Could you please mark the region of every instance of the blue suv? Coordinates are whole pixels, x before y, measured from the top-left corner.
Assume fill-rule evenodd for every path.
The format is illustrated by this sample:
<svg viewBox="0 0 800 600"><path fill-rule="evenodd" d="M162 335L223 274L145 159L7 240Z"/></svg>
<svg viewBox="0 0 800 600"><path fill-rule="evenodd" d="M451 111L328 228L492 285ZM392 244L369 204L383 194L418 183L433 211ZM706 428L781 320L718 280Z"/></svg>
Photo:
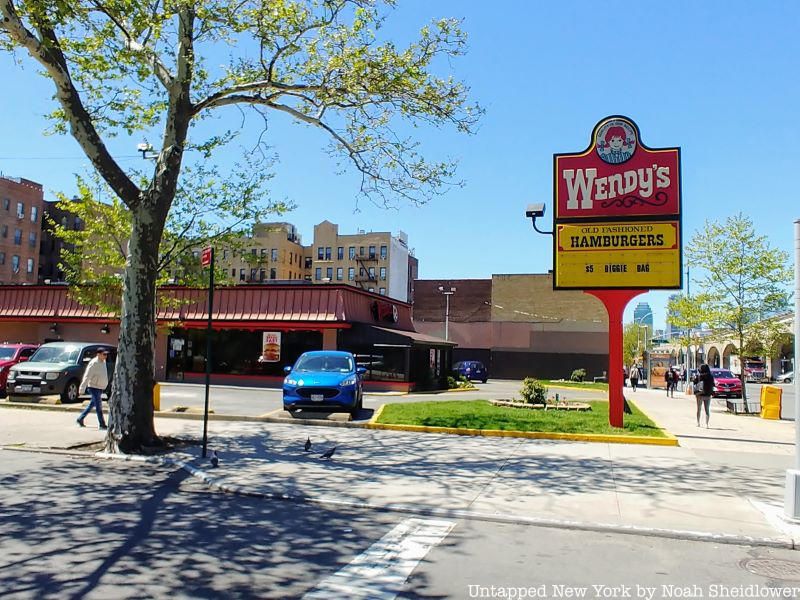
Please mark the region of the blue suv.
<svg viewBox="0 0 800 600"><path fill-rule="evenodd" d="M362 375L366 372L366 368L357 366L354 356L350 352L336 351L310 351L302 354L293 366L283 368L286 375L283 385L283 408L287 411L301 408L312 409L343 409L356 416L363 404Z"/></svg>
<svg viewBox="0 0 800 600"><path fill-rule="evenodd" d="M486 383L488 379L488 370L481 361L461 361L454 364L453 370L456 376L463 376L469 380L479 380L483 383Z"/></svg>

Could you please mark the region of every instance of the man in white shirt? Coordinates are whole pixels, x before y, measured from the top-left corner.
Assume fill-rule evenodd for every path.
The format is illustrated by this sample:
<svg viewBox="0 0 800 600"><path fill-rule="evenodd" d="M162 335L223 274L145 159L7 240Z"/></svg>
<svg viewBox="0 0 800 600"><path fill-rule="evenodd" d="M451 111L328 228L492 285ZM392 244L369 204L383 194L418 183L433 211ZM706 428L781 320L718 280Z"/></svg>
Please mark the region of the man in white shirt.
<svg viewBox="0 0 800 600"><path fill-rule="evenodd" d="M91 399L88 405L86 406L77 419L77 423L80 427L84 427L84 419L94 406L96 411L100 430L106 430L107 428L103 415L101 395L108 385L109 379L106 361L110 351L106 348L100 348L95 356L88 364L79 388L79 393L82 394L89 392Z"/></svg>

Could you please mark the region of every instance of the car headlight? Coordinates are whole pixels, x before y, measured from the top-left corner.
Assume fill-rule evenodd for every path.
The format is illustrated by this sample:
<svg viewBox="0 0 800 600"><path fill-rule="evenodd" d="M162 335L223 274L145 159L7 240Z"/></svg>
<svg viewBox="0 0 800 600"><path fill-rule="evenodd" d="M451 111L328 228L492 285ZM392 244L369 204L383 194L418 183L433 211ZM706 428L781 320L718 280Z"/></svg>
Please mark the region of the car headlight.
<svg viewBox="0 0 800 600"><path fill-rule="evenodd" d="M352 376L342 380L343 381L339 384L343 386L348 386L355 385L357 381L357 380L356 376Z"/></svg>
<svg viewBox="0 0 800 600"><path fill-rule="evenodd" d="M45 379L48 380L53 380L57 379L60 375L62 373L58 372L47 372L45 375Z"/></svg>
<svg viewBox="0 0 800 600"><path fill-rule="evenodd" d="M284 381L285 384L290 385L297 385L297 380L291 377L286 377Z"/></svg>
<svg viewBox="0 0 800 600"><path fill-rule="evenodd" d="M7 380L11 381L15 380L17 374L16 371L10 370L8 376Z"/></svg>

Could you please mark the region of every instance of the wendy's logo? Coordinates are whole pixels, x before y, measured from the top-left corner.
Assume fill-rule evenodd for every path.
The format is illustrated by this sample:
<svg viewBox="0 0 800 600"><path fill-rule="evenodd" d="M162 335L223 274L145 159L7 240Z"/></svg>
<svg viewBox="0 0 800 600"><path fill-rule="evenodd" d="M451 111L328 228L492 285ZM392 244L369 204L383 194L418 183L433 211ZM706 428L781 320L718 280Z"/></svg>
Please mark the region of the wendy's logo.
<svg viewBox="0 0 800 600"><path fill-rule="evenodd" d="M632 157L635 151L637 142L635 130L631 124L621 119L614 119L607 122L597 131L596 141L596 152L605 163L616 164L624 163Z"/></svg>

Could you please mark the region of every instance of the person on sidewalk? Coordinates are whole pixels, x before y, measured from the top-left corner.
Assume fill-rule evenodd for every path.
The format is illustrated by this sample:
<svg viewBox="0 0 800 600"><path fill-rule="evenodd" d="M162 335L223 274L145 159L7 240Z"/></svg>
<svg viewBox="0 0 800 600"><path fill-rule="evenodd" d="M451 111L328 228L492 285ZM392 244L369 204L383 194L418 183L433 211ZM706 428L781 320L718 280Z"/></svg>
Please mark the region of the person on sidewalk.
<svg viewBox="0 0 800 600"><path fill-rule="evenodd" d="M709 428L710 412L710 403L714 385L714 380L708 365L704 363L699 368L698 372L693 379L694 394L696 398L697 406L696 418L698 427L700 427L701 419L701 411L704 407L706 418L706 428Z"/></svg>
<svg viewBox="0 0 800 600"><path fill-rule="evenodd" d="M106 361L110 350L104 348L100 348L95 356L88 364L79 388L79 393L82 394L89 392L91 398L89 404L86 406L77 419L77 423L80 427L84 427L84 419L94 406L96 412L100 430L107 429L103 414L101 395L108 385L109 381Z"/></svg>
<svg viewBox="0 0 800 600"><path fill-rule="evenodd" d="M667 368L664 374L666 389L667 397L674 397L674 391L676 383L675 374L671 368Z"/></svg>
<svg viewBox="0 0 800 600"><path fill-rule="evenodd" d="M630 371L629 378L631 385L632 391L636 392L639 378L639 373L637 365L632 365Z"/></svg>

